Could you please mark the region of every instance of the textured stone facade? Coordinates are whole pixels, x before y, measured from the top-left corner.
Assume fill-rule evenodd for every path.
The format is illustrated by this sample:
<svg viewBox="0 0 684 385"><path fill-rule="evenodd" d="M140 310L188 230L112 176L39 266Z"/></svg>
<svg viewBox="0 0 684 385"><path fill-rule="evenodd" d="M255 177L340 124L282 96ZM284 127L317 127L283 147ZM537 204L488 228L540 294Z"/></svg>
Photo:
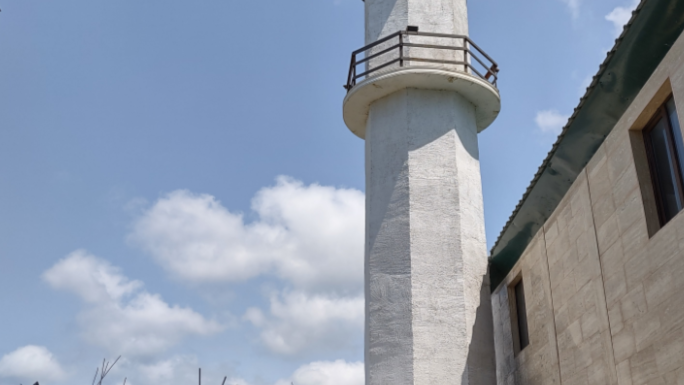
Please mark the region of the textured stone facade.
<svg viewBox="0 0 684 385"><path fill-rule="evenodd" d="M672 93L678 107L680 122L684 122L684 38L680 37L575 182L553 214L535 237L510 273L492 295L492 303L498 384L611 384L630 385L653 384L684 384L684 256L684 211L661 228L654 222L654 205L640 131L646 125L656 108ZM530 344L516 355L513 346L509 288L520 276L525 286Z"/></svg>

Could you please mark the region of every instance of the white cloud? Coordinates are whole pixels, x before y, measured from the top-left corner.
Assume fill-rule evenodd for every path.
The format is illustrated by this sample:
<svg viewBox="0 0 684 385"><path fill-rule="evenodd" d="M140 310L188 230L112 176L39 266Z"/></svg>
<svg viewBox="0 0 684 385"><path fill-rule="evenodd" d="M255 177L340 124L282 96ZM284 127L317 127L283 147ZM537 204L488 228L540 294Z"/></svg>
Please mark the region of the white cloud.
<svg viewBox="0 0 684 385"><path fill-rule="evenodd" d="M239 282L264 274L275 274L298 288L322 290L336 290L361 291L363 276L364 197L362 192L351 189L340 189L314 184L306 186L296 180L286 177L279 177L275 186L261 189L252 200L252 208L259 218L247 224L242 215L230 212L213 196L180 190L171 193L159 200L135 222L129 239L151 254L158 263L175 276L188 281L201 282L212 281Z"/></svg>
<svg viewBox="0 0 684 385"><path fill-rule="evenodd" d="M43 279L54 288L75 293L83 299L87 307L78 317L83 336L89 343L106 348L113 354L129 356L146 356L162 352L181 341L185 337L190 335L203 336L214 334L222 330L222 326L215 321L206 319L191 309L175 305L171 306L158 295L142 290L142 282L130 280L121 274L120 270L106 261L80 250L70 254L43 274Z"/></svg>
<svg viewBox="0 0 684 385"><path fill-rule="evenodd" d="M140 375L140 379L145 383L165 384L186 383L192 383L197 382L197 368L201 367L195 356L175 356L168 359L146 364L140 364L137 369ZM207 383L210 383L205 372L203 380Z"/></svg>
<svg viewBox="0 0 684 385"><path fill-rule="evenodd" d="M58 262L51 268L43 274L43 279L56 289L68 291L78 295L85 301L91 303L114 300L118 301L134 292L142 287L142 281L131 281L121 274L119 269L102 260L92 256L83 250L78 250Z"/></svg>
<svg viewBox="0 0 684 385"><path fill-rule="evenodd" d="M567 123L569 116L564 115L560 114L557 110L545 110L543 111L539 111L536 116L535 121L540 130L544 133L552 133L557 135L561 132L563 127Z"/></svg>
<svg viewBox="0 0 684 385"><path fill-rule="evenodd" d="M307 351L345 349L358 343L363 329L363 253L365 201L363 193L357 190L305 184L291 178L280 176L274 185L260 190L251 201L255 220L247 224L242 214L230 212L213 196L180 190L168 194L157 201L134 222L129 239L144 249L165 269L175 277L192 282L241 282L263 275L273 275L284 281L286 288L270 295L270 309L249 308L242 318L259 329L260 340L272 353L294 355Z"/></svg>
<svg viewBox="0 0 684 385"><path fill-rule="evenodd" d="M58 381L64 378L66 374L58 362L47 348L40 346L29 345L20 348L10 353L3 356L0 360L0 376L31 381L48 382Z"/></svg>
<svg viewBox="0 0 684 385"><path fill-rule="evenodd" d="M287 292L283 294L273 294L270 299L270 313L268 317L258 308L249 308L243 317L254 325L262 329L260 337L263 344L271 351L279 354L292 355L306 350L323 349L341 349L354 347L355 337L360 336L363 329L364 317L364 300L363 296L353 297L334 297L319 295L311 296L301 292Z"/></svg>
<svg viewBox="0 0 684 385"><path fill-rule="evenodd" d="M564 3L565 3L573 18L573 19L577 19L579 16L580 12L581 0L560 0Z"/></svg>
<svg viewBox="0 0 684 385"><path fill-rule="evenodd" d="M362 385L365 383L364 366L363 362L354 362L348 363L342 360L338 360L333 362L313 362L297 369L289 380L279 380L275 385L289 385L293 383L297 385Z"/></svg>
<svg viewBox="0 0 684 385"><path fill-rule="evenodd" d="M622 32L624 27L630 19L632 15L632 11L637 7L641 0L632 0L628 6L622 7L617 7L614 9L607 15L605 17L606 20L612 22L614 26L614 33L617 38Z"/></svg>

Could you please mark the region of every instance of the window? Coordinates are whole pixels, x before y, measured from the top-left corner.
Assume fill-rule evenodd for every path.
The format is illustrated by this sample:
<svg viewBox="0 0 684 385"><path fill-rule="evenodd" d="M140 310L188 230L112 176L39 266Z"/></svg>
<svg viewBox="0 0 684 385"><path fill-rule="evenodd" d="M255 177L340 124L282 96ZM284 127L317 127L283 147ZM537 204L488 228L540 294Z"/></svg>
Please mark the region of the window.
<svg viewBox="0 0 684 385"><path fill-rule="evenodd" d="M529 345L529 339L527 317L523 282L521 278L516 283L509 288L509 293L511 305L511 310L512 331L514 343L514 349L516 354Z"/></svg>
<svg viewBox="0 0 684 385"><path fill-rule="evenodd" d="M684 187L682 183L682 170L684 170L684 145L674 100L671 96L663 105L659 107L654 117L644 130L644 139L660 225L664 225L684 208Z"/></svg>

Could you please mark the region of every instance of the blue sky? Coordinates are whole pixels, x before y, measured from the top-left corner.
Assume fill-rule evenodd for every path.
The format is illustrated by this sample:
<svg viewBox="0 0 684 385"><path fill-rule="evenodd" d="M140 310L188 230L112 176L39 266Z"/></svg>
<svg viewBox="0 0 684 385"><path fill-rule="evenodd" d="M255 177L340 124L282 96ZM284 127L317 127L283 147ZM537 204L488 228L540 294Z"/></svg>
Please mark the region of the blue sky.
<svg viewBox="0 0 684 385"><path fill-rule="evenodd" d="M111 382L185 384L195 380L197 367L203 367L205 382L219 384L225 374L230 385L359 385L363 383L363 142L348 131L340 117L349 52L363 45L363 3L359 0L235 1L36 1L3 0L0 9L0 215L0 385L40 381L42 385L86 383L103 357L124 356L109 376ZM494 241L629 15L634 0L470 0L469 10L471 38L499 63L503 109L497 121L479 136L488 245Z"/></svg>

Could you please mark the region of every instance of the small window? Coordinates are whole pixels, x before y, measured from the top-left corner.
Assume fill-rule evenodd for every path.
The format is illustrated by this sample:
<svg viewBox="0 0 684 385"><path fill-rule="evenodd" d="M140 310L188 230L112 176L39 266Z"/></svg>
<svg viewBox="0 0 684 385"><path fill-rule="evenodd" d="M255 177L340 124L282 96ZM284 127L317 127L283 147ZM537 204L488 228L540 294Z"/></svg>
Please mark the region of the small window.
<svg viewBox="0 0 684 385"><path fill-rule="evenodd" d="M684 144L674 100L671 96L657 111L654 117L644 130L644 139L653 186L660 225L664 225L684 208L684 187L682 183L682 170L684 170Z"/></svg>
<svg viewBox="0 0 684 385"><path fill-rule="evenodd" d="M529 338L527 316L523 282L521 278L509 289L509 293L511 301L511 313L512 329L514 344L514 349L516 354L529 345Z"/></svg>

